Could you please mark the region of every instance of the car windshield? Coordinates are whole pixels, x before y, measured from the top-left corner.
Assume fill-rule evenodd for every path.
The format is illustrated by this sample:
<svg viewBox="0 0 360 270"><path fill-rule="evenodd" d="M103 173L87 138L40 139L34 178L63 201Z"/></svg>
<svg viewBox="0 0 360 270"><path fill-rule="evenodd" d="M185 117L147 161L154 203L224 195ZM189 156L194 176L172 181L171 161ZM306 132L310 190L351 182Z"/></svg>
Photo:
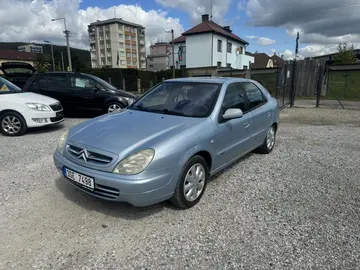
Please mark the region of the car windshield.
<svg viewBox="0 0 360 270"><path fill-rule="evenodd" d="M21 88L20 88L14 84L9 81L5 79L0 76L0 94L3 93L15 93L22 92Z"/></svg>
<svg viewBox="0 0 360 270"><path fill-rule="evenodd" d="M211 113L222 84L191 82L164 82L157 86L136 102L131 105L129 109L159 113L177 115L189 117L206 117Z"/></svg>
<svg viewBox="0 0 360 270"><path fill-rule="evenodd" d="M113 90L117 90L117 88L104 80L98 77L91 75L88 74L86 75L90 77L107 88Z"/></svg>

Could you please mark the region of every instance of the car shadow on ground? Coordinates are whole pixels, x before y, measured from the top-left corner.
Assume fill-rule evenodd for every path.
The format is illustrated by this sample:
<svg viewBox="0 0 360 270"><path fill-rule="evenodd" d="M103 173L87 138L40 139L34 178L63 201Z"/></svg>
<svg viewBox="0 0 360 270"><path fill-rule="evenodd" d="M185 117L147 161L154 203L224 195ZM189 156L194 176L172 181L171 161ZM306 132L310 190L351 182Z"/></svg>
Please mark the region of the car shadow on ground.
<svg viewBox="0 0 360 270"><path fill-rule="evenodd" d="M122 218L130 220L135 220L145 218L152 215L157 213L165 209L165 205L169 204L166 202L161 203L150 206L144 207L135 207L127 203L122 202L110 201L104 200L90 195L78 189L74 186L68 180L63 177L59 177L55 180L55 184L58 190L63 194L65 198L85 209L98 212L103 214L112 216L118 218Z"/></svg>
<svg viewBox="0 0 360 270"><path fill-rule="evenodd" d="M55 184L58 190L63 194L65 198L85 209L95 211L118 218L122 218L132 220L142 219L167 209L182 211L184 211L176 207L167 201L145 207L135 207L127 203L122 202L108 201L92 196L78 189L63 177L59 177L55 180ZM233 163L226 168L215 174L209 179L207 188L211 188L211 184L215 181L222 175L245 160L251 157L255 153L251 152Z"/></svg>
<svg viewBox="0 0 360 270"><path fill-rule="evenodd" d="M34 128L29 128L26 134L31 134L48 133L55 132L64 128L64 122L60 122L62 123L57 124L40 127Z"/></svg>

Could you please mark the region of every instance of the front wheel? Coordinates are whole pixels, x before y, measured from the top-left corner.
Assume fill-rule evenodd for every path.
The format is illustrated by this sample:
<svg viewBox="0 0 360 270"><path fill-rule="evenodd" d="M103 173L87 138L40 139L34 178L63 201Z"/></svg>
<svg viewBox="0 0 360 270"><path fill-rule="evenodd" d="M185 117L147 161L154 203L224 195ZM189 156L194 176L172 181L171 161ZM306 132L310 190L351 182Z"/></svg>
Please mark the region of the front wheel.
<svg viewBox="0 0 360 270"><path fill-rule="evenodd" d="M203 195L206 188L207 181L209 174L209 168L205 160L200 156L196 155L189 160L185 165L183 169L179 179L173 196L170 200L172 204L179 208L184 209L190 208L197 204L200 200Z"/></svg>
<svg viewBox="0 0 360 270"><path fill-rule="evenodd" d="M9 112L2 114L0 117L0 132L7 136L20 136L26 133L27 127L26 123L24 119L19 113L15 112Z"/></svg>
<svg viewBox="0 0 360 270"><path fill-rule="evenodd" d="M107 106L107 113L111 113L119 111L123 109L125 107L119 102L110 102Z"/></svg>

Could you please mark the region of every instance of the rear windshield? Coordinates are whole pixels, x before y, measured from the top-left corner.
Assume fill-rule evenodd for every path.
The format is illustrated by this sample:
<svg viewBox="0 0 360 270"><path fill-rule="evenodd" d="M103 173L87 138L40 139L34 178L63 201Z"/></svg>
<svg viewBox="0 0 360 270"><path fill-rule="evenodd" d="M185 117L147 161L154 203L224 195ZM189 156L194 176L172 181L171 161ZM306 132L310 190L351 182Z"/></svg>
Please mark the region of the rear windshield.
<svg viewBox="0 0 360 270"><path fill-rule="evenodd" d="M15 93L23 91L19 87L7 80L1 77L0 78L0 94L9 93Z"/></svg>

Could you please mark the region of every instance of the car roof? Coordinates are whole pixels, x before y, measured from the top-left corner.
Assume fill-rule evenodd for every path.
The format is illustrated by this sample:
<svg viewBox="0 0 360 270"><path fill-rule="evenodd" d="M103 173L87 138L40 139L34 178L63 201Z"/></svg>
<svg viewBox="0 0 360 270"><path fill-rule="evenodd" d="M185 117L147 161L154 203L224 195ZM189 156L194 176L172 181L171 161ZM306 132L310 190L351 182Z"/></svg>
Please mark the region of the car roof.
<svg viewBox="0 0 360 270"><path fill-rule="evenodd" d="M234 81L243 82L248 82L252 80L250 79L241 78L227 77L189 77L185 78L180 78L164 80L167 82L191 82L210 83L218 83L222 84L226 82Z"/></svg>

